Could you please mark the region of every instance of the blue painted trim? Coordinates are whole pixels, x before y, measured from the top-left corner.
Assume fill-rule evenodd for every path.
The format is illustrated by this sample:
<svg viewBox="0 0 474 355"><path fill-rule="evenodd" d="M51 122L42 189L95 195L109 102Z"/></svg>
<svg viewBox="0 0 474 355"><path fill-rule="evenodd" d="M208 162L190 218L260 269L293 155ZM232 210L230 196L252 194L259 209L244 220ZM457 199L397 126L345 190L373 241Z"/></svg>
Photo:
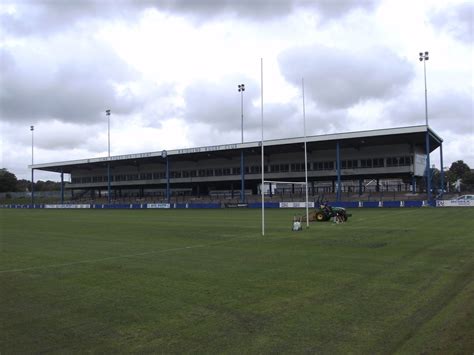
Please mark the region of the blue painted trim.
<svg viewBox="0 0 474 355"><path fill-rule="evenodd" d="M425 137L426 145L426 152L427 156L426 165L426 177L427 197L428 201L431 201L431 176L430 157L430 153L429 134L429 130L427 126L426 139Z"/></svg>
<svg viewBox="0 0 474 355"><path fill-rule="evenodd" d="M335 207L352 208L358 208L359 206L359 202L346 202L340 201L338 202L334 202L332 205Z"/></svg>
<svg viewBox="0 0 474 355"><path fill-rule="evenodd" d="M400 201L383 201L383 207L386 208L400 208Z"/></svg>
<svg viewBox="0 0 474 355"><path fill-rule="evenodd" d="M423 203L423 201L413 200L409 200L411 201L405 201L405 207L422 207Z"/></svg>
<svg viewBox="0 0 474 355"><path fill-rule="evenodd" d="M440 191L441 197L444 193L444 178L443 159L443 146L441 142L440 145L440 186Z"/></svg>
<svg viewBox="0 0 474 355"><path fill-rule="evenodd" d="M107 167L108 185L108 204L112 203L111 202L111 177L110 166L110 162L108 162Z"/></svg>
<svg viewBox="0 0 474 355"><path fill-rule="evenodd" d="M265 202L264 204L264 208L279 208L279 203L271 202ZM255 202L253 203L249 203L248 206L250 208L257 208L261 209L262 205L261 202Z"/></svg>
<svg viewBox="0 0 474 355"><path fill-rule="evenodd" d="M167 202L170 203L170 181L169 164L169 159L167 155L166 158L166 181L167 179L166 186L166 194Z"/></svg>
<svg viewBox="0 0 474 355"><path fill-rule="evenodd" d="M366 208L378 208L379 206L379 202L377 201L364 201L363 203L363 207Z"/></svg>
<svg viewBox="0 0 474 355"><path fill-rule="evenodd" d="M241 151L241 190L240 194L241 199L240 199L243 204L245 201L245 180L244 157L244 153L242 149Z"/></svg>
<svg viewBox="0 0 474 355"><path fill-rule="evenodd" d="M65 173L61 172L61 187L60 185L61 189L61 204L64 204L64 174Z"/></svg>
<svg viewBox="0 0 474 355"><path fill-rule="evenodd" d="M416 208L425 206L436 207L436 201L429 201L431 202L416 200L410 200L406 201L345 201L338 201L329 202L329 204L335 207L354 208ZM91 204L89 208L96 209L147 209L147 204L131 203L133 204ZM222 208L222 203L188 203L190 204L181 203L179 204L171 204L169 208L182 209L215 209ZM13 204L9 205L0 205L0 208L29 209L41 209L45 208L45 204L27 204L23 205L19 204ZM279 208L279 203L275 202L265 202L265 208ZM248 208L253 208L257 209L261 208L261 202L254 202L247 205ZM60 208L69 209L68 205L64 205L64 207L57 207Z"/></svg>

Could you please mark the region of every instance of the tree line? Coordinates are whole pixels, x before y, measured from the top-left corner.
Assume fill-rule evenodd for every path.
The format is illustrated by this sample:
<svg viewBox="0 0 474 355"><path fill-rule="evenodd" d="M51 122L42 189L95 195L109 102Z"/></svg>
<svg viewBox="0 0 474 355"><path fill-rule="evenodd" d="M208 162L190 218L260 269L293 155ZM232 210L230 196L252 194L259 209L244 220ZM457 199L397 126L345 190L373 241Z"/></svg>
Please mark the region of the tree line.
<svg viewBox="0 0 474 355"><path fill-rule="evenodd" d="M31 191L31 181L24 179L17 179L16 175L3 168L0 171L0 192L27 192ZM45 181L39 180L34 183L34 191L56 191L60 190L61 186L61 182L56 182L49 180Z"/></svg>
<svg viewBox="0 0 474 355"><path fill-rule="evenodd" d="M444 189L450 192L456 191L460 192L463 191L467 191L474 192L474 173L468 165L462 160L457 161L452 163L449 170L445 171L445 175L444 180L445 182ZM441 186L441 174L439 170L435 168L436 169L431 169L432 179L432 185L436 188Z"/></svg>

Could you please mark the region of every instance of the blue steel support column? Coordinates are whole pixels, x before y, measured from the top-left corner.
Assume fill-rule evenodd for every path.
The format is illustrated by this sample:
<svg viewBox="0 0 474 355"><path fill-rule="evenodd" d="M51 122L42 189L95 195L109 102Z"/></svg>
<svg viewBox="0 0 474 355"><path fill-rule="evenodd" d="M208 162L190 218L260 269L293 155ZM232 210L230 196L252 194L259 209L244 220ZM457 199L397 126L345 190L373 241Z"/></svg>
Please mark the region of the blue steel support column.
<svg viewBox="0 0 474 355"><path fill-rule="evenodd" d="M166 158L166 181L167 179L166 188L166 192L167 202L170 203L170 182L169 165L169 159L167 155Z"/></svg>
<svg viewBox="0 0 474 355"><path fill-rule="evenodd" d="M64 174L65 173L61 172L61 187L60 185L61 189L61 204L64 204Z"/></svg>
<svg viewBox="0 0 474 355"><path fill-rule="evenodd" d="M441 193L440 191L441 197L444 193L444 176L443 159L443 153L442 142L440 145L440 183Z"/></svg>
<svg viewBox="0 0 474 355"><path fill-rule="evenodd" d="M34 208L34 170L32 167L31 172L31 203L33 206Z"/></svg>
<svg viewBox="0 0 474 355"><path fill-rule="evenodd" d="M244 203L245 201L245 180L244 155L243 148L241 151L241 202Z"/></svg>
<svg viewBox="0 0 474 355"><path fill-rule="evenodd" d="M337 179L337 184L338 182L337 191L337 198L336 196L337 201L340 201L341 197L341 178L340 159L340 147L339 142L337 142L336 147L336 159Z"/></svg>
<svg viewBox="0 0 474 355"><path fill-rule="evenodd" d="M108 125L108 156L107 169L107 173L108 179L107 177L108 185L108 203L110 206L111 202L111 184L110 165L110 118L111 110L109 109L105 111L107 112L106 113Z"/></svg>
<svg viewBox="0 0 474 355"><path fill-rule="evenodd" d="M31 136L31 202L33 209L34 207L34 167L33 169L34 161L34 125L30 126Z"/></svg>
<svg viewBox="0 0 474 355"><path fill-rule="evenodd" d="M430 158L430 154L429 133L429 129L427 125L426 140L426 155L427 153L426 160L426 178L427 198L429 204L431 201L431 179Z"/></svg>
<svg viewBox="0 0 474 355"><path fill-rule="evenodd" d="M111 202L111 183L110 166L110 162L108 162L107 167L107 173L108 179L107 177L108 185L108 204L112 203Z"/></svg>

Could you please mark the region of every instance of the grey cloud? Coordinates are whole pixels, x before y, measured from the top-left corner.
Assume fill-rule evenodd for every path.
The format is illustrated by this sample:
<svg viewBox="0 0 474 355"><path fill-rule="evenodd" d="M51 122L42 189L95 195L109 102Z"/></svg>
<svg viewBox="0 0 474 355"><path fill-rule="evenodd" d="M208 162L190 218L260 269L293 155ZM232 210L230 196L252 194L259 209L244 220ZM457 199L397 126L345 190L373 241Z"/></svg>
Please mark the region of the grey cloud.
<svg viewBox="0 0 474 355"><path fill-rule="evenodd" d="M359 9L369 11L373 10L379 2L378 0L367 0L357 1L345 0L339 1L325 0L320 1L302 1L301 3L308 6L312 6L321 14L323 19L329 19L338 18L354 10Z"/></svg>
<svg viewBox="0 0 474 355"><path fill-rule="evenodd" d="M217 83L209 82L196 82L187 87L184 94L184 99L186 103L183 114L186 122L211 124L220 130L227 130L240 129L241 125L241 95L238 91L238 85L244 82L245 86L243 97L244 126L249 127L255 119L256 111L252 104L253 101L259 98L259 84L252 80L247 78L242 77L240 78L225 78Z"/></svg>
<svg viewBox="0 0 474 355"><path fill-rule="evenodd" d="M322 107L331 109L340 108L347 108L365 100L386 98L397 94L408 84L414 75L414 71L410 63L384 48L375 48L362 53L345 51L334 48L319 46L288 49L279 56L279 63L281 71L286 80L299 87L301 82L301 78L304 77L308 95Z"/></svg>
<svg viewBox="0 0 474 355"><path fill-rule="evenodd" d="M287 104L275 103L264 103L264 139L273 139L295 137L300 137L304 135L302 113L300 108L294 103ZM260 108L259 106L259 119L256 123L255 127L258 134L259 140L261 135L260 130L261 125Z"/></svg>
<svg viewBox="0 0 474 355"><path fill-rule="evenodd" d="M130 21L139 16L142 11L148 9L155 9L159 11L185 16L193 19L199 23L223 16L236 17L253 21L270 20L287 15L299 9L306 11L313 11L319 14L323 22L332 19L341 17L355 9L372 10L380 0L368 0L360 1L342 0L338 1L326 0L309 1L303 0L205 0L201 1L189 0L147 0L141 1L123 0L119 1L107 0L100 1L94 0L72 1L64 0L52 1L42 0L38 1L28 0L17 0L14 4L18 12L12 14L4 13L0 15L0 22L5 32L18 36L47 35L72 27L85 20L96 20L105 21L112 18Z"/></svg>
<svg viewBox="0 0 474 355"><path fill-rule="evenodd" d="M46 35L57 30L73 25L77 20L89 15L93 15L97 4L92 1L69 1L65 0L53 1L48 1L19 0L9 3L15 6L15 12L11 13L3 12L0 16L0 22L5 31L11 33L18 35L22 35L39 34Z"/></svg>
<svg viewBox="0 0 474 355"><path fill-rule="evenodd" d="M471 44L473 43L474 12L474 3L471 1L467 1L460 4L452 6L442 10L430 13L429 20L435 25L435 28L443 30L447 32L458 40Z"/></svg>
<svg viewBox="0 0 474 355"><path fill-rule="evenodd" d="M372 10L379 1L375 0L354 1L348 0L333 1L331 0L315 0L311 1L305 0L240 0L242 1L226 0L190 1L186 0L165 0L161 1L153 1L158 9L163 9L174 12L187 14L196 17L210 17L224 15L232 15L253 20L270 19L277 17L286 16L295 10L302 9L308 11L314 11L320 14L323 19L334 18L338 18L355 9Z"/></svg>
<svg viewBox="0 0 474 355"><path fill-rule="evenodd" d="M73 125L54 127L48 122L43 122L35 127L35 143L39 148L50 151L58 150L65 151L69 149L83 149L95 154L106 151L107 147L106 133L107 127L104 119L102 125L87 126L79 125ZM100 139L101 134L102 133L102 139Z"/></svg>
<svg viewBox="0 0 474 355"><path fill-rule="evenodd" d="M41 119L55 119L65 122L92 122L103 116L105 108L112 108L116 113L125 114L132 112L141 102L131 91L123 90L117 92L117 85L125 85L135 78L137 74L130 70L114 53L98 43L85 41L72 44L60 43L50 43L46 45L23 48L15 48L15 52L9 52L6 48L0 49L0 54L2 62L2 74L0 80L0 109L2 120L27 121L31 123Z"/></svg>
<svg viewBox="0 0 474 355"><path fill-rule="evenodd" d="M270 18L285 15L292 11L295 6L295 1L287 0L266 1L244 0L240 1L226 0L193 1L181 0L165 0L161 1L157 0L151 2L157 9L175 13L184 14L195 18L212 17L227 15L236 16L253 19L260 18Z"/></svg>
<svg viewBox="0 0 474 355"><path fill-rule="evenodd" d="M235 138L240 137L241 125L241 96L237 88L237 84L244 83L246 88L244 92L243 108L244 118L244 132L245 140L259 140L261 123L260 88L260 84L248 78L225 78L218 83L200 82L195 83L188 87L184 94L186 105L182 114L188 124L205 124L212 128L216 134L232 131L236 133ZM299 110L294 104L264 103L264 121L265 137L278 138L288 137L294 134L302 135L302 121L295 125L293 121L298 120Z"/></svg>
<svg viewBox="0 0 474 355"><path fill-rule="evenodd" d="M184 94L186 105L181 114L189 126L206 126L211 136L229 135L232 131L231 136L235 137L234 142L240 141L241 120L241 107L240 94L237 90L237 84L245 82L246 88L244 95L244 131L245 141L259 141L261 137L260 83L247 78L225 78L218 83L202 82L197 82L188 87ZM264 102L264 139L274 139L294 137L300 137L304 135L304 128L301 98L297 98L294 102L286 103ZM317 110L313 104L306 102L306 134L323 134L347 130L348 114L347 109L333 109ZM197 138L193 137L193 141L202 142Z"/></svg>
<svg viewBox="0 0 474 355"><path fill-rule="evenodd" d="M103 119L92 124L84 125L80 123L66 123L55 120L44 120L34 124L34 148L50 154L58 154L72 150L82 150L90 152L89 155L107 151L107 122L104 115ZM31 134L29 122L16 121L8 122L2 121L1 126L2 130L1 135L3 142L7 147L20 146L28 152L30 152L31 142ZM58 160L69 160L66 156Z"/></svg>
<svg viewBox="0 0 474 355"><path fill-rule="evenodd" d="M447 131L462 135L462 134L471 135L474 133L474 110L472 96L465 92L457 91L444 91L428 95L428 113L429 125L436 130ZM393 123L399 125L410 125L425 124L425 114L424 97L421 91L419 97L407 96L397 98L387 105L385 112L385 116L390 117Z"/></svg>

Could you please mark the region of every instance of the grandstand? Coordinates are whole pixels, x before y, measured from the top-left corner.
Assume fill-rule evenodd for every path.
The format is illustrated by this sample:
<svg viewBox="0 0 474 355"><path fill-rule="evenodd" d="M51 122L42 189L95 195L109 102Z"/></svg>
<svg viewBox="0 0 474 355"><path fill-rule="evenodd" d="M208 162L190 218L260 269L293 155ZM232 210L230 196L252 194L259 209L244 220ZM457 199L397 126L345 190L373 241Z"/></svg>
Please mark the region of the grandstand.
<svg viewBox="0 0 474 355"><path fill-rule="evenodd" d="M32 165L32 169L60 173L64 193L66 188L76 200L108 201L110 192L110 201L119 202L139 201L148 202L179 202L205 200L257 201L261 182L261 141L142 153L40 164ZM442 161L442 139L426 125L311 136L306 137L308 160L308 183L310 196L332 196L334 200L358 198L363 199L372 194L389 198L398 194L413 195L425 192L421 188L426 169L426 141L428 136L430 153L440 147L440 160ZM290 183L303 181L305 176L304 149L305 137L265 140L264 179L288 182L268 189L268 198L284 200L304 200L303 186ZM64 184L64 174L71 174L71 183ZM245 171L241 171L241 154L243 150Z"/></svg>

